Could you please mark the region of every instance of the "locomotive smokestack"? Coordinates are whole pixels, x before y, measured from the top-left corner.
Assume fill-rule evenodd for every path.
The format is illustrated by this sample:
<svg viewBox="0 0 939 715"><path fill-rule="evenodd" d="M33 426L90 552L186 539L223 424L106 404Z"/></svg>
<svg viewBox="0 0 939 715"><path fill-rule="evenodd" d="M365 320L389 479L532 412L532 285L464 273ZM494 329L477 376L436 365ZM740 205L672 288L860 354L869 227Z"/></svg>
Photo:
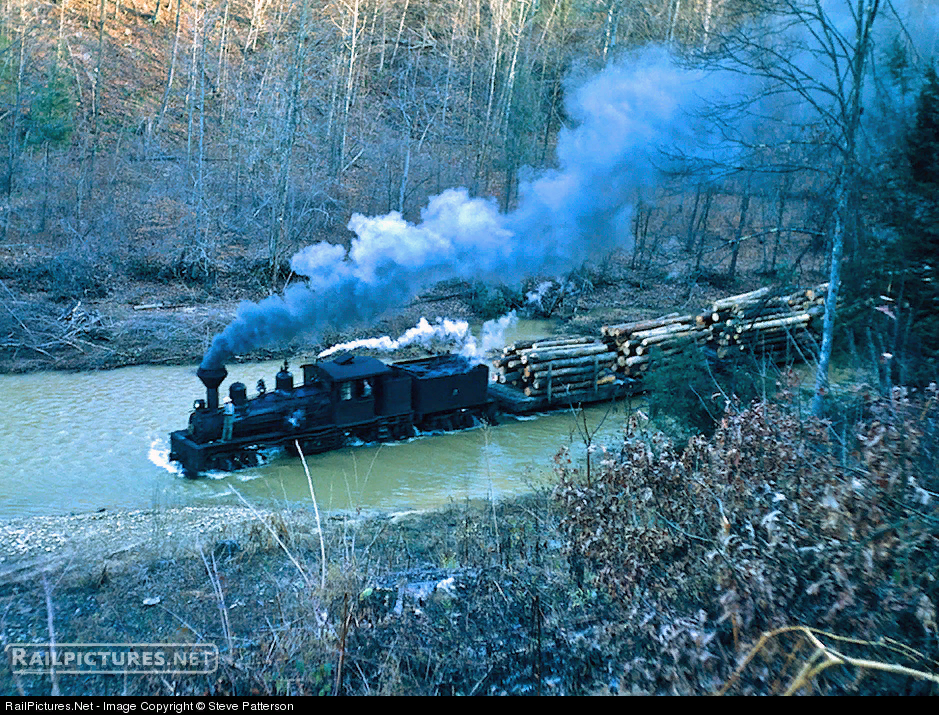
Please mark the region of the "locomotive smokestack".
<svg viewBox="0 0 939 715"><path fill-rule="evenodd" d="M207 408L216 410L219 406L218 388L224 380L228 373L224 366L220 366L215 368L210 368L200 367L196 374L206 387L207 393Z"/></svg>

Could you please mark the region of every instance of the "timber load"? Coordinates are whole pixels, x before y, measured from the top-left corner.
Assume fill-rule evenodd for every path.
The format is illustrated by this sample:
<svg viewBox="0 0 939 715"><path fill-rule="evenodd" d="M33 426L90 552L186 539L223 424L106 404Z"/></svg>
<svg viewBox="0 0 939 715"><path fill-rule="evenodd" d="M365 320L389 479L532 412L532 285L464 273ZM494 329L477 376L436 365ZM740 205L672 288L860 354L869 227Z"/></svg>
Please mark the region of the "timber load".
<svg viewBox="0 0 939 715"><path fill-rule="evenodd" d="M816 353L820 338L827 284L786 294L774 293L772 287L719 299L700 314L670 314L653 319L601 327L601 333L606 344L617 353L615 370L625 376L640 377L656 361L659 365L693 348L697 348L713 359L723 360L743 355L752 355L778 362L789 360L805 360Z"/></svg>
<svg viewBox="0 0 939 715"><path fill-rule="evenodd" d="M717 359L726 359L741 355L752 355L776 362L791 360L806 361L815 355L820 344L822 322L828 283L787 294L774 294L767 288L715 301L710 310L699 317L700 324L708 329L707 344L715 350Z"/></svg>
<svg viewBox="0 0 939 715"><path fill-rule="evenodd" d="M615 373L616 353L606 342L588 337L550 338L518 342L504 347L502 355L493 361L495 382L514 388L530 398L540 398L548 403L573 400L580 402L596 398L603 399L611 388L624 384Z"/></svg>
<svg viewBox="0 0 939 715"><path fill-rule="evenodd" d="M790 293L782 293L766 288L717 300L700 313L687 314L673 313L655 318L601 327L601 337L563 337L524 341L506 346L493 363L491 391L499 402L517 413L546 409L556 405L596 402L640 391L643 374L657 366L674 362L679 356L699 352L715 363L748 355L775 362L805 361L815 356L820 345L821 327L827 284Z"/></svg>

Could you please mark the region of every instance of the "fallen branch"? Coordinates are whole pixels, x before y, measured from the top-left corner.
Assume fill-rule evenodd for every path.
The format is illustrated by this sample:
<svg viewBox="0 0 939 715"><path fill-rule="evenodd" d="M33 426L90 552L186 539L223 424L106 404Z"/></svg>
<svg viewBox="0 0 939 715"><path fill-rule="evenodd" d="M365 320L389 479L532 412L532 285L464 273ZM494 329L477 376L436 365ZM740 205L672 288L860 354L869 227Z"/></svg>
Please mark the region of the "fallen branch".
<svg viewBox="0 0 939 715"><path fill-rule="evenodd" d="M841 665L849 665L859 668L907 676L939 684L939 676L904 666L868 659L851 657L824 644L819 638L823 637L846 643L871 647L885 647L900 652L901 647L885 641L875 642L841 636L805 626L790 626L763 633L758 641L728 680L715 694L724 695L738 681L744 670L758 653L762 651L772 639L788 633L800 633L815 649L786 690L784 695L793 695L799 690L810 685L812 680L829 667ZM925 660L925 656L905 646L901 646L907 657L912 656Z"/></svg>

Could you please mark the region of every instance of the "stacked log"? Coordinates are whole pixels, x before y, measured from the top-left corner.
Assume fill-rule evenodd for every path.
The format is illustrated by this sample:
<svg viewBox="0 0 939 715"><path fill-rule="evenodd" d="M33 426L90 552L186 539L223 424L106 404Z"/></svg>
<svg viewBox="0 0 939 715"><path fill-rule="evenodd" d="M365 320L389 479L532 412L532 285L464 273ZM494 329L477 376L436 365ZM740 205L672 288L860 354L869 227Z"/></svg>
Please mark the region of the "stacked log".
<svg viewBox="0 0 939 715"><path fill-rule="evenodd" d="M723 299L712 304L710 313L702 316L699 322L707 325L709 333L708 341L716 348L717 357L723 359L742 354L750 354L779 361L791 358L805 359L817 352L827 284L784 295L773 295L765 289Z"/></svg>
<svg viewBox="0 0 939 715"><path fill-rule="evenodd" d="M591 337L549 338L514 343L505 347L502 355L492 363L496 369L495 380L523 392L528 397L547 397L548 402L572 398L587 399L605 385L621 385L625 378L641 378L653 363L666 364L691 351L702 351L710 359L724 360L748 354L776 361L795 359L807 360L817 352L827 284L783 295L766 288L717 300L700 314L671 314L652 319L602 327L600 340Z"/></svg>
<svg viewBox="0 0 939 715"><path fill-rule="evenodd" d="M787 294L776 294L771 287L715 300L709 308L698 315L682 315L674 313L653 319L601 327L603 340L617 353L616 370L627 376L638 377L649 369L653 359L665 362L692 349L703 349L709 357L726 359L745 354L751 354L779 361L787 359L806 359L816 352L827 284Z"/></svg>
<svg viewBox="0 0 939 715"><path fill-rule="evenodd" d="M664 357L675 355L697 344L702 344L707 334L696 321L697 316L674 313L654 319L601 327L601 333L605 341L617 354L616 370L627 376L637 376L647 370L654 353Z"/></svg>
<svg viewBox="0 0 939 715"><path fill-rule="evenodd" d="M512 386L524 392L527 397L545 395L550 401L553 397L594 390L602 386L612 384L616 381L614 370L616 355L606 343L587 337L547 339L519 342L506 346L501 356L493 361L498 382Z"/></svg>

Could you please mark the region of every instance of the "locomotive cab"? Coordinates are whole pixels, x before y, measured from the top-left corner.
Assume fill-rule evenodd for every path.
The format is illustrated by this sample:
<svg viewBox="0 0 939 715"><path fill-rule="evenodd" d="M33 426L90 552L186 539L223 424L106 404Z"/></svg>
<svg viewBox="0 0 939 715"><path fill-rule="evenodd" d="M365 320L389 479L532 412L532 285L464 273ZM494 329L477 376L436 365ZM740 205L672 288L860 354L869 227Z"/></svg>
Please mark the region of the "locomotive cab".
<svg viewBox="0 0 939 715"><path fill-rule="evenodd" d="M303 366L306 384L317 382L329 393L333 411L333 421L338 426L350 426L365 423L380 417L408 414L411 410L409 381L400 379L390 368L378 359L344 353L334 360Z"/></svg>

